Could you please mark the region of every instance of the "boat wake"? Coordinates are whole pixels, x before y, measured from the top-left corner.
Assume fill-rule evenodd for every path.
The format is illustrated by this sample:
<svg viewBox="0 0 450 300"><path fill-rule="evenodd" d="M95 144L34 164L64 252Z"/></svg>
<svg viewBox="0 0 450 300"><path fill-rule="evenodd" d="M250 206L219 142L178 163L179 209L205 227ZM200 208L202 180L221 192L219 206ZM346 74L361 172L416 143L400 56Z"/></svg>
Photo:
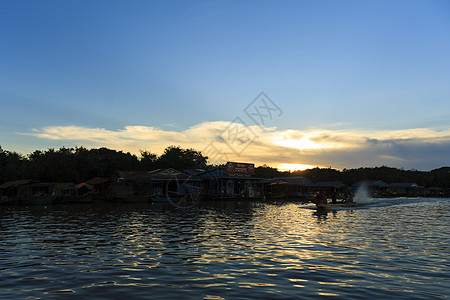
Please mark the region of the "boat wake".
<svg viewBox="0 0 450 300"><path fill-rule="evenodd" d="M385 207L394 206L402 206L415 205L418 203L434 201L439 199L418 197L414 198L407 197L385 198L371 198L367 187L363 185L357 191L353 199L354 203L339 203L335 204L329 203L320 208L322 209L335 210L346 210L365 209ZM302 208L317 210L317 206L309 205Z"/></svg>
<svg viewBox="0 0 450 300"><path fill-rule="evenodd" d="M357 192L354 198L354 202L361 204L369 204L373 202L373 200L369 195L367 187L364 185L362 185L357 191Z"/></svg>

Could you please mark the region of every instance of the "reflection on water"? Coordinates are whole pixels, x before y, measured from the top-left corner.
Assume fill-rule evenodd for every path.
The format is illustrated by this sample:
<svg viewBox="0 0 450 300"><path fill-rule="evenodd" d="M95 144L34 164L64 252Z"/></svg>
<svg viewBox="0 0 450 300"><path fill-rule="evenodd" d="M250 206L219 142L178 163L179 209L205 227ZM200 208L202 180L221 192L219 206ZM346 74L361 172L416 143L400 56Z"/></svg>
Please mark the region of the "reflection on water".
<svg viewBox="0 0 450 300"><path fill-rule="evenodd" d="M2 278L0 282L0 298L41 298L58 297L121 298L129 294L136 298L201 298L307 298L323 296L334 296L366 299L374 297L427 298L448 296L449 280L449 199L382 199L366 207L318 212L311 206L291 203L275 204L240 202L206 204L188 209L146 205L25 207L2 207L0 214L0 267Z"/></svg>

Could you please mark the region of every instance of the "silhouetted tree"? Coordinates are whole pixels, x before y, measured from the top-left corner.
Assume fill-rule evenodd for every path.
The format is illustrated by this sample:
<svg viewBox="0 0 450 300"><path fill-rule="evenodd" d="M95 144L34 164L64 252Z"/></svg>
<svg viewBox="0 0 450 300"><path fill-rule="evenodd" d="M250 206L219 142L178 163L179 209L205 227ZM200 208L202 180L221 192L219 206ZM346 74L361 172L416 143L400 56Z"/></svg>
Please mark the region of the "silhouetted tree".
<svg viewBox="0 0 450 300"><path fill-rule="evenodd" d="M16 152L4 151L0 145L0 183L2 182L28 178L29 176L27 169L27 162L26 158L22 155Z"/></svg>
<svg viewBox="0 0 450 300"><path fill-rule="evenodd" d="M140 168L143 170L151 170L156 169L158 156L155 154L148 151L140 150L140 156L141 154L140 161Z"/></svg>
<svg viewBox="0 0 450 300"><path fill-rule="evenodd" d="M335 169L329 168L320 168L316 167L316 168L304 170L305 171L296 171L291 174L294 176L302 176L309 179L314 182L333 181L342 181L342 176L341 172Z"/></svg>
<svg viewBox="0 0 450 300"><path fill-rule="evenodd" d="M170 146L165 149L163 154L157 159L156 164L157 168L165 168L169 167L174 168L179 170L192 169L196 169L200 168L202 169L206 168L207 162L207 157L205 157L198 151L191 149L183 149L178 146Z"/></svg>
<svg viewBox="0 0 450 300"><path fill-rule="evenodd" d="M140 151L140 158L132 154L105 148L98 148L88 149L84 147L69 148L63 147L57 150L51 148L45 151L37 150L25 156L15 152L5 151L0 145L0 184L7 181L30 178L42 181L61 182L71 182L78 183L97 176L104 177L113 177L118 170L132 171L137 170L148 170L171 167L182 171L186 169L205 169L212 166L207 166L207 157L203 156L200 152L193 149L184 149L178 146L168 146L162 155L158 156L148 151ZM368 168L346 169L341 171L329 168L315 168L302 171L288 172L283 172L266 165L255 168L255 177L270 178L284 176L302 176L314 182L325 181L340 181L349 186L361 180L381 180L387 183L402 182L413 182L427 187L434 186L444 188L450 188L450 167L444 167L427 172L415 170L405 170L385 166Z"/></svg>
<svg viewBox="0 0 450 300"><path fill-rule="evenodd" d="M123 170L134 171L139 169L139 161L137 157L129 152L125 153L121 151L112 150L107 148L102 148L89 150L88 161L91 167L90 174L93 175L103 177L110 177L115 175L118 170Z"/></svg>
<svg viewBox="0 0 450 300"><path fill-rule="evenodd" d="M281 172L278 169L267 166L269 165L263 164L263 165L255 168L255 177L262 178L271 178L285 176L281 174L286 174Z"/></svg>

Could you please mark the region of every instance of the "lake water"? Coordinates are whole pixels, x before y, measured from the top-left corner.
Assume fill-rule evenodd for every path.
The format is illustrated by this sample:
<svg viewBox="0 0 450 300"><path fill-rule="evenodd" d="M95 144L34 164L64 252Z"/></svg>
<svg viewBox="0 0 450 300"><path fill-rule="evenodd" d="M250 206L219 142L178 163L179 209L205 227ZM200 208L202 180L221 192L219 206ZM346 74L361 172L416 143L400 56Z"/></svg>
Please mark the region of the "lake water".
<svg viewBox="0 0 450 300"><path fill-rule="evenodd" d="M325 298L370 299L378 298L421 299L446 298L450 296L450 199L400 199L378 199L364 206L318 214L312 205L297 203L214 202L183 209L170 206L113 204L105 205L77 205L38 207L0 207L0 299L74 298L139 299L243 299L298 299Z"/></svg>

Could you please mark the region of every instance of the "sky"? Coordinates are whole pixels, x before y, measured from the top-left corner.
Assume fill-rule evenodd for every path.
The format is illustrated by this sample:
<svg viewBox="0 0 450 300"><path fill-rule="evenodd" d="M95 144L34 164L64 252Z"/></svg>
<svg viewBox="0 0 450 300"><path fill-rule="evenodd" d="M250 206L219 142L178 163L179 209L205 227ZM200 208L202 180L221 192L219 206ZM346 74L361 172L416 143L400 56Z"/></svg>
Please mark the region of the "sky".
<svg viewBox="0 0 450 300"><path fill-rule="evenodd" d="M286 169L301 169L318 166L338 169L381 166L423 170L429 170L450 165L450 2L445 0L309 1L167 1L1 0L0 8L0 146L5 150L27 154L39 149L82 146L110 148L138 154L143 150L160 154L170 145L202 151L214 164L229 161L248 162Z"/></svg>

